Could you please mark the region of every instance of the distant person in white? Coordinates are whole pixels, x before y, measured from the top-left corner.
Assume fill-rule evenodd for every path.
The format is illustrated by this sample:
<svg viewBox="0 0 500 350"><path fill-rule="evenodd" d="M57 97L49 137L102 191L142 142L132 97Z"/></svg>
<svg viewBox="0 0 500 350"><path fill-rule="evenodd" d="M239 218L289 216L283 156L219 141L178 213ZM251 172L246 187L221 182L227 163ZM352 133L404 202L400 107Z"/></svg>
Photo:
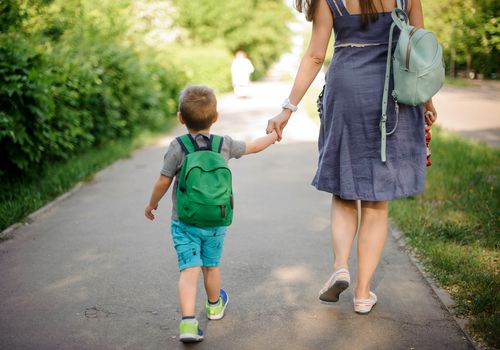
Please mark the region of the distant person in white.
<svg viewBox="0 0 500 350"><path fill-rule="evenodd" d="M249 59L247 58L247 54L243 51L239 50L236 54L231 66L233 88L236 96L240 97L244 97L248 96L248 90L250 82L250 76L255 70L253 65Z"/></svg>

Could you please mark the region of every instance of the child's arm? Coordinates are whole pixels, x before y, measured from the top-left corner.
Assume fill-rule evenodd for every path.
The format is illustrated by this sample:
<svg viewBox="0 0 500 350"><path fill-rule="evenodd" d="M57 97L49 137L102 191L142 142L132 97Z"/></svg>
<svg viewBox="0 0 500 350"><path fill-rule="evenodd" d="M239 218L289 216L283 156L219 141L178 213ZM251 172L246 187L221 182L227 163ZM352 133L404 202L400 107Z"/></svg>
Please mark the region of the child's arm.
<svg viewBox="0 0 500 350"><path fill-rule="evenodd" d="M276 142L278 138L275 130L271 133L265 136L254 140L247 143L244 155L246 155L260 152Z"/></svg>
<svg viewBox="0 0 500 350"><path fill-rule="evenodd" d="M145 216L149 219L154 221L155 217L152 211L157 209L159 202L164 195L168 190L172 182L172 177L165 176L161 174L159 178L156 182L148 205L145 210Z"/></svg>

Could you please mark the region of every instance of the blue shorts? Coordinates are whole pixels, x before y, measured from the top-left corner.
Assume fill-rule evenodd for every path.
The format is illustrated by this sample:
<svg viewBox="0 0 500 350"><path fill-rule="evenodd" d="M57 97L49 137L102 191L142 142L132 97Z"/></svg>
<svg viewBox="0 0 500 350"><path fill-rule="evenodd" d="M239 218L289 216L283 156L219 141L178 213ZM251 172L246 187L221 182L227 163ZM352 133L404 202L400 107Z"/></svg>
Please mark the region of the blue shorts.
<svg viewBox="0 0 500 350"><path fill-rule="evenodd" d="M181 271L189 267L202 266L211 267L218 266L221 258L226 232L226 227L215 227L201 228L185 224L181 222L173 220L171 224L171 230L174 246L178 259L179 270Z"/></svg>

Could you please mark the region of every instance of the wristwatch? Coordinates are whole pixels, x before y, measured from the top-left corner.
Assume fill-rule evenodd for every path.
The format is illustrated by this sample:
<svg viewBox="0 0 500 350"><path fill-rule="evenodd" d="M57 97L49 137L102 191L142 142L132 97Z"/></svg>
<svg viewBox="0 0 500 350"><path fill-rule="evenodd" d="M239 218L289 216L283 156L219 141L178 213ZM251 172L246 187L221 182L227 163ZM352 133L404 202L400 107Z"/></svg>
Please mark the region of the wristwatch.
<svg viewBox="0 0 500 350"><path fill-rule="evenodd" d="M290 100L288 98L283 101L282 106L283 109L288 109L292 111L292 112L296 112L298 108L296 105L291 104Z"/></svg>

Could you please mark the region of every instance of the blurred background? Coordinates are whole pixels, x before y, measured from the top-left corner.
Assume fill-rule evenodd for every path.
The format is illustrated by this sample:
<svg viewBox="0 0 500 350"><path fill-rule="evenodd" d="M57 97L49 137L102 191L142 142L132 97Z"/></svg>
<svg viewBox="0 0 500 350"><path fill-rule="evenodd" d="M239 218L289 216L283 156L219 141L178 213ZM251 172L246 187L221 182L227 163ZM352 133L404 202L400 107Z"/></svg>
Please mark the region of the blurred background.
<svg viewBox="0 0 500 350"><path fill-rule="evenodd" d="M238 50L244 50L255 67L252 80L263 78L274 63L283 58L275 73L281 79L291 78L308 38L310 26L291 9L291 0L288 4L280 0L244 0L216 1L170 0L166 1L98 0L1 0L0 8L0 176L25 173L47 161L66 159L72 154L130 135L141 129L163 126L166 120L175 114L177 93L187 83L203 83L214 87L220 92L231 91L231 61ZM500 40L498 18L498 0L449 0L439 1L423 0L427 26L436 32L444 47L448 73L451 78L480 79L496 79L500 63ZM330 61L333 46L330 45L326 66ZM456 79L455 84L467 84Z"/></svg>

